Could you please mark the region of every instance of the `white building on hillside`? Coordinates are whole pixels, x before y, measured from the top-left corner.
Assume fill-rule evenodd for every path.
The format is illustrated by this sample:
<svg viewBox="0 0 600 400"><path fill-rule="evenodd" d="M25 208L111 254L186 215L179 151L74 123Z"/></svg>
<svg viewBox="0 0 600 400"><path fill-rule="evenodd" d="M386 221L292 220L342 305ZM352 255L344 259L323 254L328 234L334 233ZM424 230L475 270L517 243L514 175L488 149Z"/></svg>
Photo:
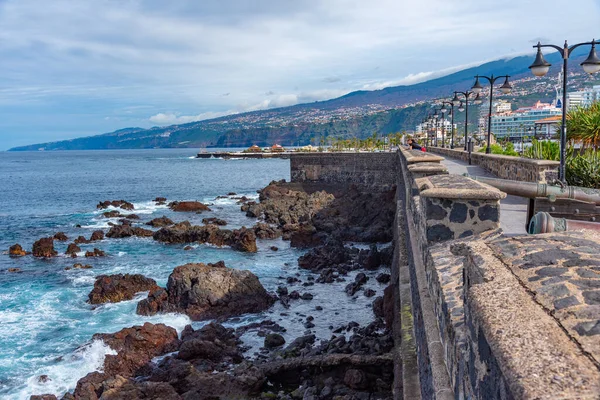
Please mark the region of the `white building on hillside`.
<svg viewBox="0 0 600 400"><path fill-rule="evenodd" d="M503 138L507 137L518 138L523 134L527 135L531 131L535 130L535 122L550 117L561 115L561 109L554 104L542 103L539 100L533 107L524 107L520 108L515 111L509 111L492 115L491 128L492 133L498 138Z"/></svg>
<svg viewBox="0 0 600 400"><path fill-rule="evenodd" d="M589 107L592 103L596 101L600 101L600 85L594 85L593 87L583 90L575 92L571 92L567 93L567 110L569 110L578 107Z"/></svg>

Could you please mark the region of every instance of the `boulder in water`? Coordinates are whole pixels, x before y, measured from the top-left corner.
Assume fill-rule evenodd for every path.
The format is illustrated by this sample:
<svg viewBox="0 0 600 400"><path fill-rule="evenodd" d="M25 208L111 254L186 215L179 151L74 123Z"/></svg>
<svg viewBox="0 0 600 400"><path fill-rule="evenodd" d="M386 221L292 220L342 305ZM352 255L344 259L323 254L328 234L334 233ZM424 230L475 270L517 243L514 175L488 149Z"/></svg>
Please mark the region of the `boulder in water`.
<svg viewBox="0 0 600 400"><path fill-rule="evenodd" d="M109 302L114 303L133 299L134 295L139 292L154 290L158 288L155 281L140 274L116 274L114 275L101 275L96 278L93 290L89 293L88 297L91 304L100 304Z"/></svg>
<svg viewBox="0 0 600 400"><path fill-rule="evenodd" d="M90 238L90 241L96 241L103 240L104 238L104 233L102 230L98 230L93 232Z"/></svg>
<svg viewBox="0 0 600 400"><path fill-rule="evenodd" d="M163 215L162 217L152 219L152 220L146 223L146 225L149 225L155 227L161 227L173 225L174 223L172 220L167 217Z"/></svg>
<svg viewBox="0 0 600 400"><path fill-rule="evenodd" d="M137 312L143 315L152 315L158 312L181 312L187 314L194 320L203 320L221 317L228 317L263 311L271 306L274 300L266 291L256 276L249 271L232 269L221 265L187 264L176 268L169 277L166 290L158 289L151 291L148 298L138 303Z"/></svg>
<svg viewBox="0 0 600 400"><path fill-rule="evenodd" d="M202 203L197 201L175 201L168 204L169 208L174 211L179 212L195 212L210 211L209 207Z"/></svg>
<svg viewBox="0 0 600 400"><path fill-rule="evenodd" d="M133 236L144 237L149 237L153 236L154 232L150 230L138 227L133 227L127 224L117 225L112 226L106 236L110 238L124 238Z"/></svg>
<svg viewBox="0 0 600 400"><path fill-rule="evenodd" d="M17 243L9 248L9 256L14 257L19 257L24 256L28 254L22 247L21 245Z"/></svg>
<svg viewBox="0 0 600 400"><path fill-rule="evenodd" d="M47 258L56 256L58 254L54 247L54 240L51 236L47 238L42 238L37 241L33 244L32 254L36 257L45 257Z"/></svg>
<svg viewBox="0 0 600 400"><path fill-rule="evenodd" d="M86 251L85 253L85 257L103 257L106 255L104 251L100 250L101 249L94 248L93 251Z"/></svg>
<svg viewBox="0 0 600 400"><path fill-rule="evenodd" d="M111 207L120 208L126 210L133 210L135 206L131 203L124 200L114 200L112 201L107 201L101 202L97 205L97 209L108 209L106 208Z"/></svg>
<svg viewBox="0 0 600 400"><path fill-rule="evenodd" d="M61 241L67 241L68 239L68 238L64 232L58 232L52 237L56 240Z"/></svg>
<svg viewBox="0 0 600 400"><path fill-rule="evenodd" d="M81 249L76 243L73 243L69 244L65 253L66 255L70 255L72 257L76 257L76 253L80 252L81 250Z"/></svg>

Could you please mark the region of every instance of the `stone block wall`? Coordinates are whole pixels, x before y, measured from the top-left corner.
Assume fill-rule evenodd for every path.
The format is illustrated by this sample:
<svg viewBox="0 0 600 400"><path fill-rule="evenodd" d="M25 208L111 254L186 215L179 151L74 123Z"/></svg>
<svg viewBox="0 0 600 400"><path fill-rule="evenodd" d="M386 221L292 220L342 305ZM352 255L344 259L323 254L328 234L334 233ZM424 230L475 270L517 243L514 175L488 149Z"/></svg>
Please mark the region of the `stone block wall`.
<svg viewBox="0 0 600 400"><path fill-rule="evenodd" d="M525 182L536 182L547 183L557 179L559 162L555 161L528 159L528 158L473 152L471 155L472 164L480 166L500 178L505 179L517 180ZM438 154L468 162L468 153L461 149L453 149L430 147L428 151Z"/></svg>
<svg viewBox="0 0 600 400"><path fill-rule="evenodd" d="M317 182L326 184L341 185L353 184L359 186L371 188L378 190L387 190L396 184L397 176L397 153L382 152L378 153L353 153L326 153L304 154L294 154L290 155L291 177L291 182Z"/></svg>

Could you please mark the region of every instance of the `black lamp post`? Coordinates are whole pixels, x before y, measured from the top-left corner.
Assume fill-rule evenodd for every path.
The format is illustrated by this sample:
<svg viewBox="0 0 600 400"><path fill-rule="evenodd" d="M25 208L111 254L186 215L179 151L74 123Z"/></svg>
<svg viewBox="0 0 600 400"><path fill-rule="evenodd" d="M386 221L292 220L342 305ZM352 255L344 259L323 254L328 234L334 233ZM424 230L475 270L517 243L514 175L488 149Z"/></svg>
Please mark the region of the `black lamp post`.
<svg viewBox="0 0 600 400"><path fill-rule="evenodd" d="M450 112L449 114L451 118L451 130L452 128L451 141L450 148L453 149L454 147L454 104L451 102L442 101L442 105L441 109L442 115L442 131L443 143L442 147L445 147L445 141L444 122L443 117L444 119L444 113L448 112L448 108L446 108L446 104L450 106Z"/></svg>
<svg viewBox="0 0 600 400"><path fill-rule="evenodd" d="M438 123L440 116L437 108L436 110L435 108L433 116L434 122L434 139L435 147L439 146L438 145Z"/></svg>
<svg viewBox="0 0 600 400"><path fill-rule="evenodd" d="M580 64L586 73L591 74L600 71L600 59L596 53L595 45L600 43L600 41L593 40L590 42L584 42L569 46L566 40L563 47L551 44L543 45L539 42L534 47L538 48L535 60L529 68L535 76L543 76L547 74L551 65L545 60L541 51L541 47L550 47L556 49L561 55L563 59L563 97L561 106L562 110L562 122L560 140L561 140L560 149L560 157L559 180L564 183L566 182L565 174L566 148L567 134L566 117L567 82L568 64L568 60L573 50L578 47L585 45L591 45L591 50L587 59Z"/></svg>
<svg viewBox="0 0 600 400"><path fill-rule="evenodd" d="M498 79L503 78L505 79L503 84L500 88L501 92L505 94L511 93L512 87L508 81L509 75L500 76L494 77L494 75L490 75L492 77L476 75L476 80L472 88L472 91L478 94L483 90L483 86L479 83L479 78L483 78L487 80L490 84L489 108L488 121L487 141L486 154L491 154L491 120L492 110L493 92L494 84Z"/></svg>
<svg viewBox="0 0 600 400"><path fill-rule="evenodd" d="M475 94L475 92L466 90L465 92L457 91L454 92L454 96L452 102L456 107L457 105L460 112L465 111L465 119L464 150L467 151L468 131L468 107L471 94ZM471 100L474 104L478 104L482 101L478 93L475 98ZM465 97L464 104L463 108L463 103L458 96L459 93Z"/></svg>

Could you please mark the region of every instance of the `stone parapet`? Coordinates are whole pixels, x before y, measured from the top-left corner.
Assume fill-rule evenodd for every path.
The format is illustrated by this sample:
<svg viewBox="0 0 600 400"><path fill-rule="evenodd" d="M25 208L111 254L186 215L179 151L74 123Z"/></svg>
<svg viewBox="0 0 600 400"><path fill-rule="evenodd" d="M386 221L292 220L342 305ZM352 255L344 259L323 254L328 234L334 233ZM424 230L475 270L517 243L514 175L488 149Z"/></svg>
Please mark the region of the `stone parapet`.
<svg viewBox="0 0 600 400"><path fill-rule="evenodd" d="M478 165L498 177L504 179L509 179L527 182L537 182L546 183L557 179L559 162L555 161L530 159L529 158L474 152L471 155L471 160L473 164ZM468 162L468 153L462 150L432 147L428 149L431 152Z"/></svg>

